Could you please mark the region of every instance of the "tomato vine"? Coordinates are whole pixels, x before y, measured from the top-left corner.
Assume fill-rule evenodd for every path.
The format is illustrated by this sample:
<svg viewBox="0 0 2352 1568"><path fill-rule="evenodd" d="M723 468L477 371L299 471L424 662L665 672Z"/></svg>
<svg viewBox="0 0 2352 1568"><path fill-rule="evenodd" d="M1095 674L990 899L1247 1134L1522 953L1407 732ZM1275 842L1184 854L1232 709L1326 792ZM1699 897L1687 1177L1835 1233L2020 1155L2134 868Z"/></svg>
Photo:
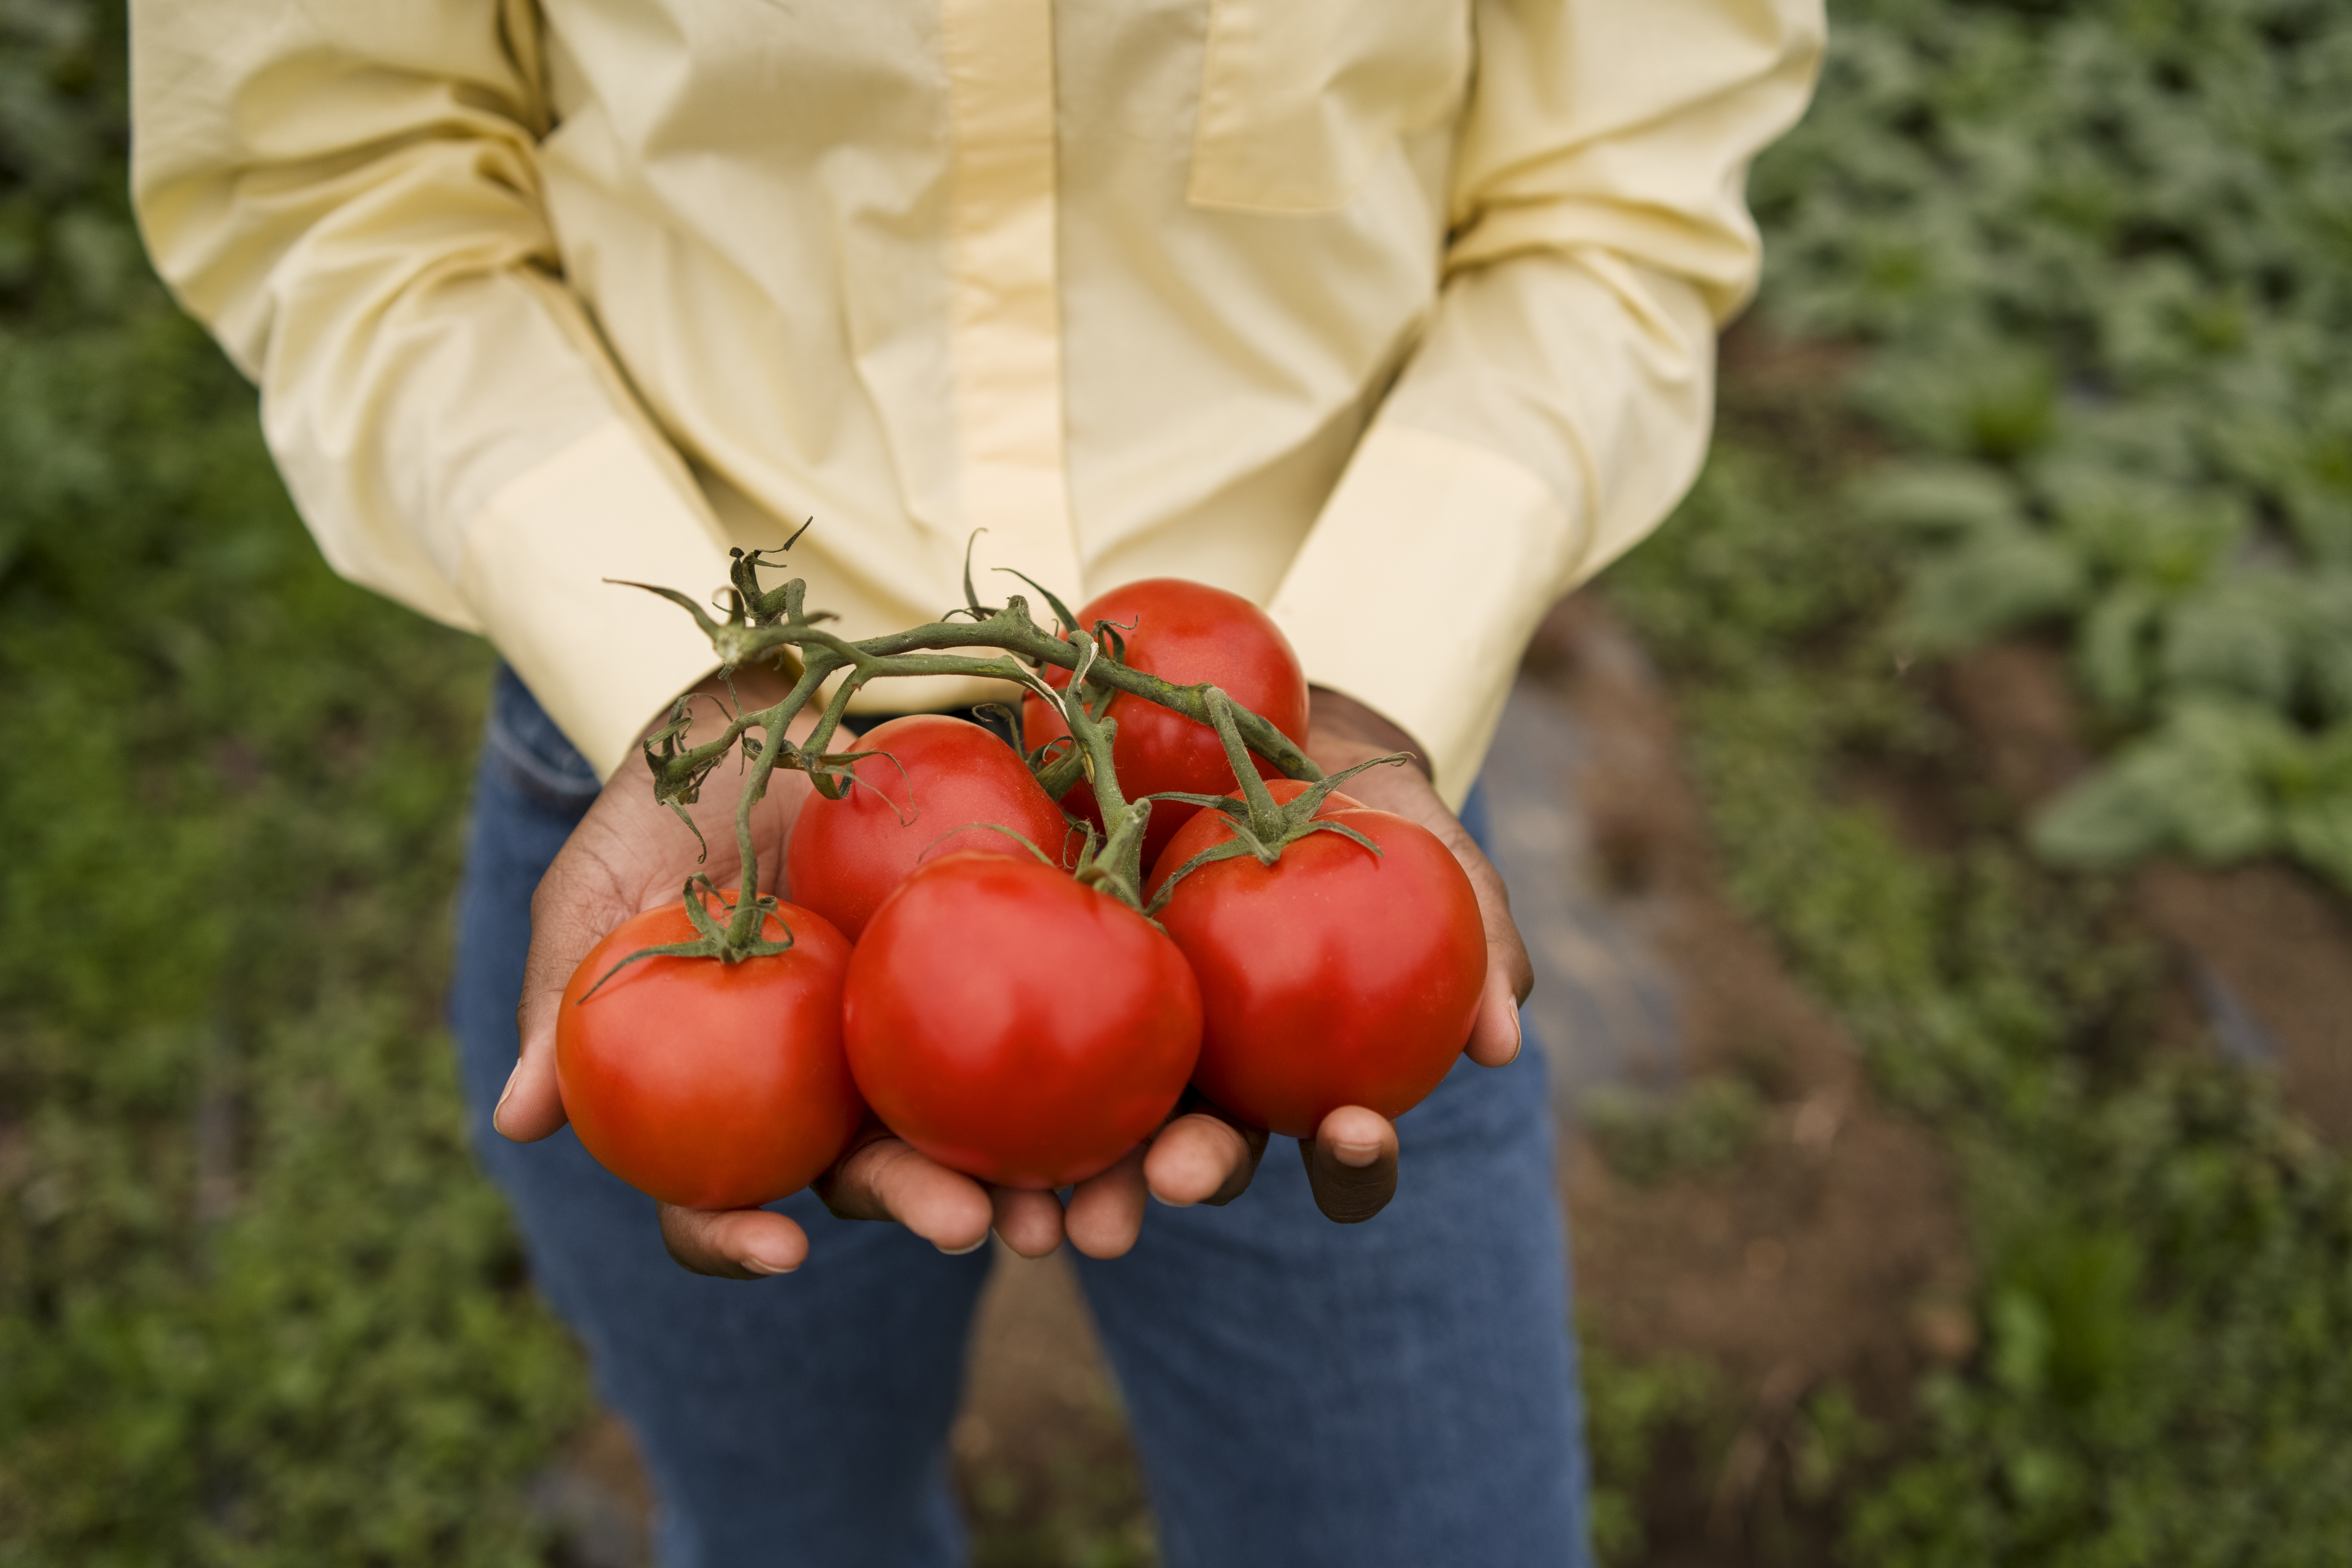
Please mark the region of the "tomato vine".
<svg viewBox="0 0 2352 1568"><path fill-rule="evenodd" d="M793 680L785 697L762 709L737 708L719 736L690 747L691 699L681 696L665 724L643 742L656 797L694 828L688 811L714 771L739 751L748 762L734 816L741 889L725 926L705 915L693 940L631 954L623 963L656 953L740 962L789 947L761 934L777 901L761 894L751 815L778 769L803 772L828 800L848 788L856 754L829 750L856 693L876 678L953 676L995 679L1020 686L1060 712L1070 734L1039 748L1025 760L1055 799L1084 778L1107 827L1098 842L1092 832L1073 875L1139 911L1144 910L1143 842L1152 800L1163 797L1225 810L1256 829L1234 842L1253 852L1277 853L1282 843L1319 827L1272 803L1244 753L1253 751L1290 777L1327 793L1331 782L1287 735L1209 683L1180 686L1126 662L1123 627L1106 620L1086 628L1061 598L1023 575L1054 612L1055 630L1038 626L1023 595L993 606L982 604L966 560L964 605L939 620L889 635L852 641L824 628L830 614L806 608L806 581L796 576L769 589L760 575L801 536L774 550L735 551L721 615L675 588L632 583L688 610L709 639L731 694L736 672L765 664ZM1190 795L1126 798L1112 758L1118 721L1105 711L1120 693L1153 703L1217 730L1247 794L1245 804ZM823 696L814 727L800 743L789 739L789 728ZM707 875L698 874L686 887L688 910L701 910L697 894L715 891ZM1040 675L1049 664L1072 671L1067 686L1057 690Z"/></svg>

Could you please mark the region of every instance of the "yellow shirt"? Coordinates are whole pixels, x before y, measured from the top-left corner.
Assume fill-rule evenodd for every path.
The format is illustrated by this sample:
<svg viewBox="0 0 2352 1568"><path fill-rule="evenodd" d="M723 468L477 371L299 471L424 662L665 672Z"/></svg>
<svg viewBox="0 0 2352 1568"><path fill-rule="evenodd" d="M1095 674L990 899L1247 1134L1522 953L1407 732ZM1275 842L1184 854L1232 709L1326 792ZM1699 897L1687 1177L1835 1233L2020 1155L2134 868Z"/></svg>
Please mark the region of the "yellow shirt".
<svg viewBox="0 0 2352 1568"><path fill-rule="evenodd" d="M851 637L901 628L956 605L967 535L980 528L979 566L1016 566L1076 604L1118 582L1166 573L1217 583L1266 605L1318 682L1366 700L1422 741L1452 799L1475 777L1522 646L1549 603L1654 527L1695 474L1710 424L1714 330L1752 290L1759 252L1742 195L1747 161L1801 111L1823 38L1820 0L867 0L793 7L686 0L426 0L394 5L133 0L134 198L159 270L261 388L264 429L299 507L336 569L447 623L485 632L600 771L616 767L642 723L711 664L687 616L607 577L708 590L724 583L729 546L771 546L814 515L793 560ZM895 706L969 698L889 682Z"/></svg>

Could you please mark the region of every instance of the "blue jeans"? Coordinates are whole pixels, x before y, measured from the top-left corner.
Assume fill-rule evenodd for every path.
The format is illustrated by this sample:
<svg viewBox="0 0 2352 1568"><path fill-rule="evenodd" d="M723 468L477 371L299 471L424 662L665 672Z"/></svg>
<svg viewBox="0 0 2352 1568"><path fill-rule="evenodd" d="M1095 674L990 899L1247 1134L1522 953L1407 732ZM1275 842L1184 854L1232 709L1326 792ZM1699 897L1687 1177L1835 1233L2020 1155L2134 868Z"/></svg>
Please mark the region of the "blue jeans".
<svg viewBox="0 0 2352 1568"><path fill-rule="evenodd" d="M1075 1260L1133 1426L1171 1568L1432 1568L1451 1563L1581 1568L1588 1563L1580 1413L1542 1051L1497 1071L1464 1064L1399 1124L1403 1173L1396 1201L1369 1224L1333 1226L1314 1209L1299 1160L1277 1139L1248 1194L1224 1208L1150 1209L1139 1246L1118 1261ZM488 1122L517 1053L514 1013L529 937L530 892L597 791L593 775L510 673L500 670L477 783L451 1007L477 1150L515 1208L540 1289L585 1342L603 1396L634 1426L662 1505L657 1546L665 1568L810 1563L814 1568L945 1568L962 1560L946 1455L971 1314L990 1264L988 1251L950 1258L894 1225L837 1221L805 1192L777 1205L809 1231L810 1260L796 1275L751 1284L688 1275L664 1254L651 1201L604 1173L567 1131L536 1145L509 1144Z"/></svg>

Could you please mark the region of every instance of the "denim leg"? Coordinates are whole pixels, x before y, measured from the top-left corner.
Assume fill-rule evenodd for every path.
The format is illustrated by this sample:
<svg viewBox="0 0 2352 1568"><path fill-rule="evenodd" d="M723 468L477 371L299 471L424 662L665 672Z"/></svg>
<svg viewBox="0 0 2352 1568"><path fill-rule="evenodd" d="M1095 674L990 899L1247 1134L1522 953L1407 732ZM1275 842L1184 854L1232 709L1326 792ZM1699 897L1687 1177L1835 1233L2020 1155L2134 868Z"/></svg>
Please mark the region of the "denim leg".
<svg viewBox="0 0 2352 1568"><path fill-rule="evenodd" d="M799 1274L752 1283L688 1275L665 1255L651 1201L604 1173L567 1130L535 1145L510 1144L488 1121L517 1055L514 1013L529 938L530 892L594 795L595 780L511 676L502 669L476 787L451 1009L476 1148L514 1208L540 1289L586 1344L603 1396L633 1425L662 1504L658 1547L664 1568L807 1564L814 1568L945 1568L962 1560L961 1531L947 1480L945 1437L957 1401L969 1321L988 1267L986 1252L951 1259L895 1226L835 1221L806 1193L778 1205L810 1232L810 1262Z"/></svg>
<svg viewBox="0 0 2352 1568"><path fill-rule="evenodd" d="M1077 1261L1143 1455L1170 1568L1373 1568L1466 1563L1581 1568L1588 1563L1585 1457L1543 1051L1532 1038L1511 1068L1487 1070L1463 1060L1425 1103L1400 1119L1401 1179L1397 1199L1371 1222L1335 1226L1317 1211L1292 1141L1276 1139L1250 1191L1225 1208L1151 1209L1136 1250L1113 1262Z"/></svg>

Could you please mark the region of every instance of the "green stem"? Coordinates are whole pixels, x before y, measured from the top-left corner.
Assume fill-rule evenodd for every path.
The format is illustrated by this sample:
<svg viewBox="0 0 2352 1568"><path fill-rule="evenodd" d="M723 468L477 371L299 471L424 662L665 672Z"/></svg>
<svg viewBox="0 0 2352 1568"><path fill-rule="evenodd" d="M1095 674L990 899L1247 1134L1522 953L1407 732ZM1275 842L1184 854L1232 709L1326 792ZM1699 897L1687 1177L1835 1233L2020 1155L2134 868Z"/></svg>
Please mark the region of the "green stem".
<svg viewBox="0 0 2352 1568"><path fill-rule="evenodd" d="M752 832L752 815L781 757L791 755L793 749L781 726L763 729L762 744L737 802L736 832L740 866L740 889L725 940L729 948L747 948L758 942L765 915L758 893L759 869Z"/></svg>
<svg viewBox="0 0 2352 1568"><path fill-rule="evenodd" d="M702 945L727 962L779 948L761 936L764 918L752 828L753 811L780 765L805 773L820 795L837 799L845 787L829 748L856 693L876 678L968 677L1015 683L1055 700L1071 731L1076 765L1089 781L1107 829L1106 841L1077 874L1140 909L1141 851L1151 803L1127 801L1118 784L1113 758L1116 722L1097 716L1095 705L1116 692L1150 702L1216 729L1255 819L1269 824L1282 817L1248 754L1262 755L1289 777L1318 784L1322 770L1273 724L1210 687L1180 687L1111 658L1092 636L1069 638L1036 626L1020 595L993 611L971 604L971 621L941 621L862 641L848 640L817 624L830 617L803 611L804 582L796 578L770 592L759 584L760 552L736 558L724 621L679 591L636 584L688 609L709 639L731 689L733 671L755 664L798 665L791 691L767 709L733 714L719 737L681 751L684 718L645 745L658 798L681 812L697 798L702 781L757 728L762 738L738 799L735 826L740 872L737 907L725 931L707 933ZM787 738L791 725L835 677L841 677L805 742L796 746ZM1066 692L1055 693L1032 672L1049 664L1073 671ZM962 650L992 648L988 658Z"/></svg>
<svg viewBox="0 0 2352 1568"><path fill-rule="evenodd" d="M1106 826L1106 841L1089 867L1081 867L1081 879L1104 883L1132 907L1141 907L1142 847L1151 808L1150 801L1129 803L1118 784L1114 760L1116 720L1097 720L1083 692L1093 667L1105 661L1098 654L1081 659L1060 703Z"/></svg>
<svg viewBox="0 0 2352 1568"><path fill-rule="evenodd" d="M987 679L1020 679L1003 658L982 659L937 650L990 647L1030 663L1050 663L1076 671L1085 644L1067 641L1035 626L1018 598L980 623L939 623L854 643L811 625L765 626L743 633L733 640L747 655L788 646L801 652L813 676L856 665L856 684L879 676L968 676ZM1149 700L1204 724L1213 723L1199 688L1180 686L1098 654L1090 666L1090 678L1097 684ZM1321 771L1290 739L1260 715L1237 706L1234 715L1246 744L1289 776L1311 783L1321 779Z"/></svg>
<svg viewBox="0 0 2352 1568"><path fill-rule="evenodd" d="M1286 826L1281 810L1267 789L1242 740L1236 721L1237 708L1220 688L1207 688L1204 703L1236 778L1240 793L1247 805L1253 826L1262 839L1278 840Z"/></svg>

